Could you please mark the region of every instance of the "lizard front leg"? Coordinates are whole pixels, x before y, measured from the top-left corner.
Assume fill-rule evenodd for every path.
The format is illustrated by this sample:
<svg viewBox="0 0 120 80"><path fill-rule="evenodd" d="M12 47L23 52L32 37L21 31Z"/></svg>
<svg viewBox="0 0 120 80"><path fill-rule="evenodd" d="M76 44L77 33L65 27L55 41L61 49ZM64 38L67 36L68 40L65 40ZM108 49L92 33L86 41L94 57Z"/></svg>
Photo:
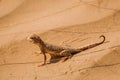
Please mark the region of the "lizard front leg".
<svg viewBox="0 0 120 80"><path fill-rule="evenodd" d="M38 67L46 65L46 60L47 58L45 52L42 52L42 53L44 57L44 64L43 62L40 66L39 64Z"/></svg>

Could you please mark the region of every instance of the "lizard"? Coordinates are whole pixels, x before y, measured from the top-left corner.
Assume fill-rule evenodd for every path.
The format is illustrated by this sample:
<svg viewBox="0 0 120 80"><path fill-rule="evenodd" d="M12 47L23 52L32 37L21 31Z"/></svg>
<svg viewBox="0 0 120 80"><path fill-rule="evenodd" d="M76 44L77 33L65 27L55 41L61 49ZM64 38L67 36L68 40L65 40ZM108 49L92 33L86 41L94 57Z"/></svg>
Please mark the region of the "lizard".
<svg viewBox="0 0 120 80"><path fill-rule="evenodd" d="M62 58L59 60L63 62L69 59L75 54L79 53L86 50L97 46L103 43L104 43L105 39L105 36L103 35L100 36L100 39L102 36L103 40L100 42L96 43L80 48L76 49L64 47L58 46L51 44L48 43L42 40L38 35L34 34L31 35L26 39L36 45L40 48L41 54L43 54L44 58L44 62L45 63L41 64L41 66L47 64L46 61L47 59L46 54L49 54L51 56L50 61L51 63L52 61L53 60L58 58Z"/></svg>

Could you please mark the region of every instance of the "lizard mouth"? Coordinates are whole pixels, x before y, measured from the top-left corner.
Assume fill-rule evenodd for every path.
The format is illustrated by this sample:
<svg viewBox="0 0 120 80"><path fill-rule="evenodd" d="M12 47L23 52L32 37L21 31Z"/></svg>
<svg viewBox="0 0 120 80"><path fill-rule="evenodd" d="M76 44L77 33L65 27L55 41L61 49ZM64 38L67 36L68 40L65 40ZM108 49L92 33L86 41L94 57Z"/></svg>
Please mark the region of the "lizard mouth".
<svg viewBox="0 0 120 80"><path fill-rule="evenodd" d="M28 41L35 44L36 42L33 40L31 39Z"/></svg>
<svg viewBox="0 0 120 80"><path fill-rule="evenodd" d="M35 41L28 37L27 40L32 43L35 43Z"/></svg>
<svg viewBox="0 0 120 80"><path fill-rule="evenodd" d="M32 43L36 43L32 40L28 40Z"/></svg>

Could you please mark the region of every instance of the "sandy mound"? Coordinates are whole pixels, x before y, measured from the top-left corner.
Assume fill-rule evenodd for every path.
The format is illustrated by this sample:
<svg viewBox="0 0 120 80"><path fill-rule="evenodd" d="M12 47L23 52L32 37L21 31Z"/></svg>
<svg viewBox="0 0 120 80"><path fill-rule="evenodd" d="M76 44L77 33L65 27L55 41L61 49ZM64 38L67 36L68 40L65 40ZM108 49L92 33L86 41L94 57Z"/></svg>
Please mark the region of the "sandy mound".
<svg viewBox="0 0 120 80"><path fill-rule="evenodd" d="M91 0L93 1L85 0L63 0L65 1L58 0L54 0L54 2L49 0L26 0L23 4L10 14L0 19L0 37L1 35L0 42L0 80L119 80L120 70L120 35L119 37L120 31L120 17L119 4L119 0L113 1L115 0L106 0L105 2L101 2L104 0ZM42 67L38 67L39 64L43 62L43 56L39 54L34 53L40 49L27 41L26 38L29 34L34 33L34 32L39 34L43 40L52 44L68 47L75 48L79 48L102 40L98 37L101 35L106 35L106 42L103 44L94 48L88 50L75 55L73 58L63 63L56 63L47 65ZM49 54L47 57L49 58Z"/></svg>
<svg viewBox="0 0 120 80"><path fill-rule="evenodd" d="M50 43L57 45L63 46L76 48L85 46L100 41L99 36L102 34L106 36L106 41L104 44L80 53L76 55L71 59L63 63L57 63L51 64L41 67L37 67L43 60L43 59L42 55L35 54L35 51L40 49L39 48L28 42L25 38L21 40L13 42L9 44L2 46L1 45L0 52L0 75L1 73L0 78L2 80L14 80L18 79L23 80L42 80L62 80L60 79L67 80L115 80L119 80L120 71L120 53L120 49L119 45L120 41L120 35L119 37L120 32L119 29L120 31L119 24L120 26L119 19L120 13L118 12L114 18L116 21L115 23L111 23L112 19L113 21L113 16L110 16L96 22L86 24L82 25L77 25L61 28L54 29L41 34L39 35L43 38L42 39ZM98 26L101 25L103 26Z"/></svg>

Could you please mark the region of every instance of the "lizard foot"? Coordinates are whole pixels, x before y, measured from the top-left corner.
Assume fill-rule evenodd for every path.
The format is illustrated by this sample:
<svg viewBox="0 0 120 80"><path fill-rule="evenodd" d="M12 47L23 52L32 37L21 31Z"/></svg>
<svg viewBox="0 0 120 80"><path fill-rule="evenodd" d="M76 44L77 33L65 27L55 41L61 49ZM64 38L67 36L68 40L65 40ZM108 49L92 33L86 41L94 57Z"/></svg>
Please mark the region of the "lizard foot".
<svg viewBox="0 0 120 80"><path fill-rule="evenodd" d="M47 65L43 63L39 65L37 66L40 67Z"/></svg>
<svg viewBox="0 0 120 80"><path fill-rule="evenodd" d="M64 57L58 62L64 62L68 60L69 58L68 57Z"/></svg>

